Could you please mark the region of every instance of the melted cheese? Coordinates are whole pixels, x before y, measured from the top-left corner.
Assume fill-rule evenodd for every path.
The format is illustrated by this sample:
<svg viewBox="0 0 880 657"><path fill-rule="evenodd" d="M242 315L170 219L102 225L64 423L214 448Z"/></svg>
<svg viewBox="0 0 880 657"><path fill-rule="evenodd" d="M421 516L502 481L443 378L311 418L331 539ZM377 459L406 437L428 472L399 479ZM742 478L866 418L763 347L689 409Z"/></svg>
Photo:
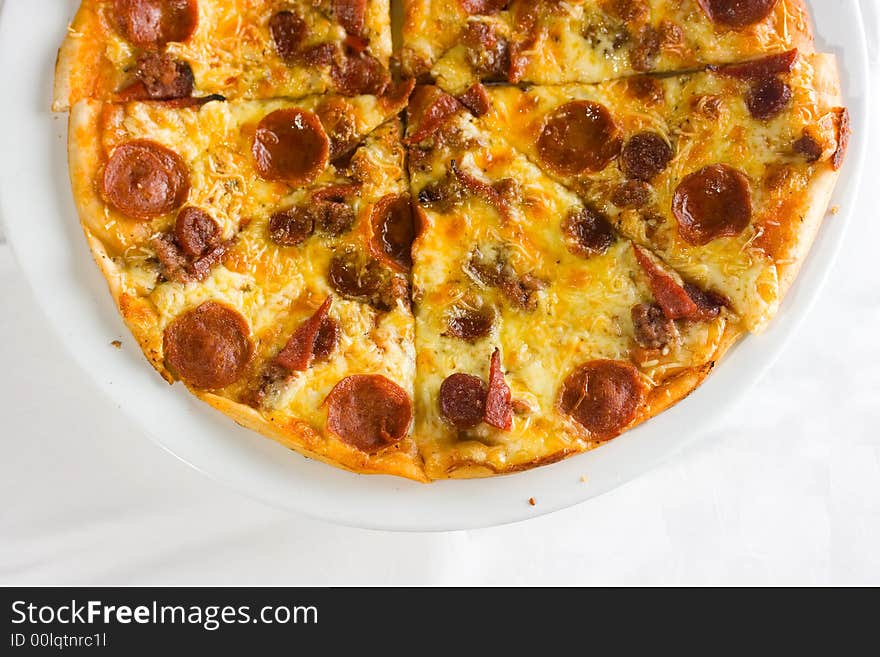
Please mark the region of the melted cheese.
<svg viewBox="0 0 880 657"><path fill-rule="evenodd" d="M596 445L588 431L558 411L557 402L562 381L577 366L593 359L631 360L635 352L631 309L637 304L654 302L647 280L635 259L630 241L619 238L604 254L585 258L569 252L560 224L570 210L582 208L580 198L554 181L498 137L479 130L470 117L457 117L458 140L473 144L466 151L442 145L429 152L428 161L412 173L413 194L444 179L451 158L470 175L491 183L510 178L522 182L519 198L507 218L485 201L472 196L445 212L425 204L426 225L414 249L414 285L420 295L416 310L417 400L416 436L430 477L454 476L460 468L481 467L501 472ZM438 399L441 382L457 371L487 379L490 354L497 347L502 351L503 367L514 398L532 409L515 417L511 432L499 431L484 424L461 433L441 418ZM718 349L728 318L722 316L713 322L681 324L681 342L664 353L653 353L651 359L639 363L646 386L658 386L676 374L709 362ZM518 274L532 274L547 283L538 293L537 309L531 312L518 309L496 289L487 287L467 274L467 263L475 249L484 255L502 254ZM494 307L497 317L491 335L472 344L448 335L447 319L456 307Z"/></svg>
<svg viewBox="0 0 880 657"><path fill-rule="evenodd" d="M540 87L525 91L512 87L490 87L492 110L478 125L503 138L537 164L544 165L536 143L547 114L571 100L588 100L608 107L625 139L642 131L653 131L668 140L676 154L666 169L652 181L652 203L638 210L617 208L611 200L613 191L627 179L614 162L596 174L565 176L546 168L546 172L572 189L581 190L584 200L603 210L627 237L651 249L687 279L726 296L749 329L759 331L777 313L780 295L778 268L796 244L798 231L792 231L791 243L772 254L765 251L761 239L766 220L790 224L806 214L812 201L804 191L812 178L827 170L833 149L828 149L823 161L812 165L794 152L792 145L806 131L828 134L834 132L818 124L832 111L816 93L814 58L802 55L788 79L794 96L784 111L769 121L758 121L750 116L745 99L750 83L710 73L677 76L656 79L665 99L662 103L640 100L628 91L628 81L556 87ZM753 223L737 236L717 239L703 246L690 245L678 235L678 225L672 213L672 199L683 177L704 167L721 163L739 169L750 180ZM784 168L793 184L787 190L770 189L767 180L777 168ZM777 210L784 201L784 211Z"/></svg>
<svg viewBox="0 0 880 657"><path fill-rule="evenodd" d="M642 15L621 18L614 11L615 2L608 0L580 0L554 3L542 10L534 43L521 53L527 58L521 81L539 84L558 84L572 82L594 83L632 75L645 70L639 62L650 36L658 42L657 52L648 56L652 73L685 70L710 63L728 63L797 47L804 49L811 46L810 23L802 2L795 0L782 0L764 21L740 30L725 29L712 23L695 0L649 0L640 4L646 9ZM517 23L512 11L504 11L492 16L467 16L456 0L411 0L404 28L404 64L414 75L430 70L440 85L452 93L461 93L475 80L475 74L467 63L459 38L469 19L502 25L501 34L517 35Z"/></svg>
<svg viewBox="0 0 880 657"><path fill-rule="evenodd" d="M196 95L221 94L230 99L246 98L300 97L334 89L328 67L319 67L302 62L285 62L278 55L269 30L269 19L280 10L295 10L309 26L303 48L325 43L342 43L346 36L344 30L332 16L312 0L198 0L199 19L196 31L186 43L168 43L167 51L190 64L195 77ZM69 78L69 98L56 98L56 109L64 109L85 98L112 99L117 91L128 83L139 52L126 41L117 28L112 0L84 0L67 36L70 47L76 42L76 56L61 73ZM364 37L368 40L367 52L387 67L391 53L390 0L367 0Z"/></svg>

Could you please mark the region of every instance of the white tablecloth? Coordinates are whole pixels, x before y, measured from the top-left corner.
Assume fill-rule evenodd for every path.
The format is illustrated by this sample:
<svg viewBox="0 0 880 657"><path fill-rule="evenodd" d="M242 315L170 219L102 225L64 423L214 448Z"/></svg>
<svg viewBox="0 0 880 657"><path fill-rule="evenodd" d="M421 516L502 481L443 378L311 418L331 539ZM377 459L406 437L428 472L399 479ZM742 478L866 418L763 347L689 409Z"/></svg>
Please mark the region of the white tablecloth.
<svg viewBox="0 0 880 657"><path fill-rule="evenodd" d="M846 246L817 306L786 352L718 432L672 462L603 497L553 515L502 528L442 534L391 534L332 526L262 506L197 474L143 437L73 364L37 309L6 245L0 245L0 449L0 584L261 584L265 585L422 584L880 584L880 225L876 198L880 156L873 157ZM880 152L880 139L874 138L873 154Z"/></svg>

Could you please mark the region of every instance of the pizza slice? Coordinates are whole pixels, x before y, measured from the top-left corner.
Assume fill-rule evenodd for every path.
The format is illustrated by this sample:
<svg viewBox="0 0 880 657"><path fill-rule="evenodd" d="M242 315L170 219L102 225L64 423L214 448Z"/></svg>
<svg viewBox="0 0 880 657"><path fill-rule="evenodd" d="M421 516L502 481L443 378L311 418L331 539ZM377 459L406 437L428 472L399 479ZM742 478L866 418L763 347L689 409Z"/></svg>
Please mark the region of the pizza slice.
<svg viewBox="0 0 880 657"><path fill-rule="evenodd" d="M305 454L361 473L386 473L424 480L421 461L410 433L413 410L414 353L407 256L412 225L400 124L397 117L407 94L394 100L372 97L312 97L298 101L209 102L200 107L181 108L153 102L110 105L81 100L72 110L69 147L73 189L86 236L123 316L151 363L170 382L181 380L193 393L241 423Z"/></svg>
<svg viewBox="0 0 880 657"><path fill-rule="evenodd" d="M416 322L416 438L429 478L474 477L516 471L548 463L595 447L667 408L694 389L741 332L738 318L723 299L679 277L648 250L617 234L609 222L493 133L482 129L460 102L433 86L418 87L410 104L407 142L413 199L417 199L418 235L413 246L413 298Z"/></svg>
<svg viewBox="0 0 880 657"><path fill-rule="evenodd" d="M812 28L804 0L577 0L569 3L558 0L406 0L402 58L405 70L416 76L432 76L445 90L459 95L476 80L557 84L573 82L592 83L648 72L672 72L700 68L707 64L721 64L797 48L805 52L813 50Z"/></svg>
<svg viewBox="0 0 880 657"><path fill-rule="evenodd" d="M652 250L685 278L727 298L748 329L759 330L771 319L807 253L826 211L848 140L848 116L841 104L838 73L832 56L791 52L693 74L657 78L637 77L600 84L521 89L514 87L475 88L470 95L480 99L480 125L505 139L551 176L579 194L581 199L633 241Z"/></svg>
<svg viewBox="0 0 880 657"><path fill-rule="evenodd" d="M70 27L59 53L56 75L54 109L62 112L83 98L111 101L162 100L219 95L231 99L250 99L303 96L330 91L348 95L381 94L389 84L388 68L391 49L389 0L84 0Z"/></svg>

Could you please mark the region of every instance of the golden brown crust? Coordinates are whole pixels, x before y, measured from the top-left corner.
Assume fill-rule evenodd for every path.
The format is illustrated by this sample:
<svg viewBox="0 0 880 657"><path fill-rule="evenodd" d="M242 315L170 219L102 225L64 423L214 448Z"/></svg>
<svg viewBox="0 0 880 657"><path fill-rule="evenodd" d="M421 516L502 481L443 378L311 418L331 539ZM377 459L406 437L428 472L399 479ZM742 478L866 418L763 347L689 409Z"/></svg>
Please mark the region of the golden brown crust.
<svg viewBox="0 0 880 657"><path fill-rule="evenodd" d="M375 455L368 455L332 437L323 437L306 423L290 418L282 419L264 415L248 406L214 394L191 390L195 395L239 424L274 440L304 455L358 474L382 474L399 476L421 482L428 481L412 445L404 443L399 449L391 448Z"/></svg>
<svg viewBox="0 0 880 657"><path fill-rule="evenodd" d="M780 298L785 298L809 253L825 217L829 211L829 203L839 177L839 167L835 168L832 161L818 164L820 168L809 181L802 193L809 202L794 237L788 245L784 257L777 260L780 294ZM814 58L815 78L816 82L815 91L820 100L819 105L830 108L842 107L843 102L840 86L839 72L836 58L832 55L817 54ZM795 223L800 217L789 217L789 223ZM838 150L840 147L841 137L838 131ZM843 139L848 139L848 132Z"/></svg>

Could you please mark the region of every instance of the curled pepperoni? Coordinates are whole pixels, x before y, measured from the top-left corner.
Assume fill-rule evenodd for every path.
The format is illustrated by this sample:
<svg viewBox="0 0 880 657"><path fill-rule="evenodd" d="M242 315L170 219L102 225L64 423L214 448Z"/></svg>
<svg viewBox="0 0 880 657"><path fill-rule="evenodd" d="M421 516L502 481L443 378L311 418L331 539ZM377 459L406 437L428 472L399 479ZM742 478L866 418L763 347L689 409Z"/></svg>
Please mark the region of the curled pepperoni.
<svg viewBox="0 0 880 657"><path fill-rule="evenodd" d="M701 246L721 237L738 235L750 224L752 213L751 193L748 180L743 173L727 165L717 164L705 167L685 177L677 188L673 198L673 213L679 225L679 234L688 243Z"/></svg>
<svg viewBox="0 0 880 657"><path fill-rule="evenodd" d="M384 93L391 81L388 71L376 58L363 52L358 54L351 54L346 56L342 64L334 64L331 70L331 77L337 90L346 95L354 95L365 94L380 95Z"/></svg>
<svg viewBox="0 0 880 657"><path fill-rule="evenodd" d="M791 100L793 94L789 85L776 77L766 77L753 83L747 95L746 100L749 111L754 118L761 120L767 120L781 113Z"/></svg>
<svg viewBox="0 0 880 657"><path fill-rule="evenodd" d="M298 56L300 48L308 33L308 25L300 15L292 11L284 10L273 15L269 22L269 28L276 50L281 58L288 62L294 61Z"/></svg>
<svg viewBox="0 0 880 657"><path fill-rule="evenodd" d="M546 118L537 142L537 147L541 159L555 171L565 175L577 175L590 172L599 172L620 154L622 141L618 127L610 113L603 105L587 101L572 101L553 110Z"/></svg>
<svg viewBox="0 0 880 657"><path fill-rule="evenodd" d="M558 403L560 410L590 431L599 441L606 441L616 436L634 420L645 396L645 390L637 370L628 363L610 360L594 360L579 366L564 381Z"/></svg>
<svg viewBox="0 0 880 657"><path fill-rule="evenodd" d="M332 302L332 297L328 297L316 312L298 328L275 358L275 362L290 371L306 371L316 358L326 358L335 348L338 338L338 324L328 315Z"/></svg>
<svg viewBox="0 0 880 657"><path fill-rule="evenodd" d="M702 289L693 284L685 282L684 289L696 305L698 309L698 313L694 318L709 321L718 317L722 310L730 305L729 300L720 294Z"/></svg>
<svg viewBox="0 0 880 657"><path fill-rule="evenodd" d="M159 48L170 42L186 42L195 31L198 23L198 7L197 0L114 0L114 11L119 31L130 43L142 48Z"/></svg>
<svg viewBox="0 0 880 657"><path fill-rule="evenodd" d="M410 199L408 195L389 195L384 197L374 206L371 216L372 235L370 245L374 254L387 260L391 266L401 271L408 271L412 266L411 246L415 236L415 230Z"/></svg>
<svg viewBox="0 0 880 657"><path fill-rule="evenodd" d="M456 160L451 160L449 166L452 173L460 185L470 194L484 200L495 208L498 212L504 216L509 216L511 211L510 204L507 197L501 193L498 188L471 175L461 169Z"/></svg>
<svg viewBox="0 0 880 657"><path fill-rule="evenodd" d="M678 319L693 318L699 315L699 309L695 303L682 286L677 283L673 277L664 271L639 247L633 246L636 259L647 275L652 293L668 319Z"/></svg>
<svg viewBox="0 0 880 657"><path fill-rule="evenodd" d="M510 5L512 0L459 0L462 7L468 14L473 15L493 14L505 9Z"/></svg>
<svg viewBox="0 0 880 657"><path fill-rule="evenodd" d="M301 244L312 235L314 228L314 218L308 208L296 206L286 210L279 211L273 214L269 222L269 236L272 241L282 246L296 246Z"/></svg>
<svg viewBox="0 0 880 657"><path fill-rule="evenodd" d="M491 100L485 87L479 83L475 83L463 94L458 98L459 102L472 112L473 116L480 117L488 113L491 108Z"/></svg>
<svg viewBox="0 0 880 657"><path fill-rule="evenodd" d="M329 155L329 140L319 119L314 113L293 108L278 110L271 113L261 120L256 130L252 150L258 174L265 179L281 181L291 184L304 184L312 182L327 167Z"/></svg>
<svg viewBox="0 0 880 657"><path fill-rule="evenodd" d="M464 430L474 428L482 422L485 413L488 390L484 382L478 377L462 373L455 373L445 379L441 385L439 395L440 415L458 429Z"/></svg>
<svg viewBox="0 0 880 657"><path fill-rule="evenodd" d="M413 411L412 400L400 386L381 375L354 375L341 380L329 394L325 402L328 406L327 428L344 442L365 452L372 453L396 443L405 437L412 421Z"/></svg>
<svg viewBox="0 0 880 657"><path fill-rule="evenodd" d="M108 204L123 214L135 220L144 221L170 213L182 206L189 194L190 185L188 169L181 157L167 148L149 140L136 140L118 146L113 152L105 168L101 183L101 192Z"/></svg>
<svg viewBox="0 0 880 657"><path fill-rule="evenodd" d="M723 75L745 79L757 79L780 74L785 74L791 72L800 53L796 48L784 53L776 54L742 63L717 66L711 64L708 69Z"/></svg>
<svg viewBox="0 0 880 657"><path fill-rule="evenodd" d="M177 244L184 253L192 258L202 257L220 245L222 237L220 228L207 212L197 207L188 206L181 210L176 221L174 233Z"/></svg>
<svg viewBox="0 0 880 657"><path fill-rule="evenodd" d="M587 207L580 207L569 212L562 224L562 229L569 251L576 255L587 257L604 254L614 241L614 235L611 225L605 216L598 211Z"/></svg>
<svg viewBox="0 0 880 657"><path fill-rule="evenodd" d="M319 328L314 340L313 353L313 362L325 360L335 351L339 342L341 330L338 322L329 316L324 319Z"/></svg>
<svg viewBox="0 0 880 657"><path fill-rule="evenodd" d="M759 22L768 17L779 0L697 0L700 5L711 20L724 26L741 29Z"/></svg>
<svg viewBox="0 0 880 657"><path fill-rule="evenodd" d="M495 322L495 313L490 307L479 309L460 308L453 310L446 322L448 334L456 338L472 343L489 335Z"/></svg>
<svg viewBox="0 0 880 657"><path fill-rule="evenodd" d="M250 330L246 320L235 310L216 302L208 301L178 317L169 325L164 334L164 346L165 362L177 376L190 386L202 389L219 389L230 385L242 377L253 355L253 345L249 337Z"/></svg>
<svg viewBox="0 0 880 657"><path fill-rule="evenodd" d="M674 154L672 148L663 137L654 132L646 131L634 135L625 145L622 150L620 164L623 171L628 177L648 182L664 171L673 158Z"/></svg>
<svg viewBox="0 0 880 657"><path fill-rule="evenodd" d="M336 19L349 35L361 35L365 29L366 0L333 0L333 13Z"/></svg>
<svg viewBox="0 0 880 657"><path fill-rule="evenodd" d="M410 134L403 142L408 145L417 144L432 136L448 121L462 109L462 105L453 97L432 86L417 87L411 98L409 109L410 124L413 128Z"/></svg>
<svg viewBox="0 0 880 657"><path fill-rule="evenodd" d="M500 350L496 348L491 357L490 365L489 386L486 402L484 420L487 424L496 428L507 431L511 429L513 416L511 401L511 392L501 368Z"/></svg>

